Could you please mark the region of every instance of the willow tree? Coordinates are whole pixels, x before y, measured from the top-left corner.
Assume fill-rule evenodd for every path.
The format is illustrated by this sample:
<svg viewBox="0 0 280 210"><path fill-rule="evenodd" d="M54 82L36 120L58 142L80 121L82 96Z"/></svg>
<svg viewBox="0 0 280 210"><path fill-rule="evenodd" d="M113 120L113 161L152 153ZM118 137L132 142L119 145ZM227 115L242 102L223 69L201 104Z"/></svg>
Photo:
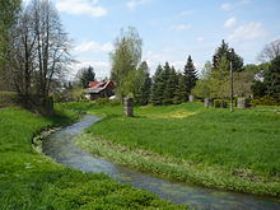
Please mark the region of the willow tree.
<svg viewBox="0 0 280 210"><path fill-rule="evenodd" d="M142 53L142 40L139 35L136 29L130 26L127 30L121 30L121 34L116 40L114 45L114 49L111 55L112 68L111 73L111 78L116 84L117 90L117 94L121 99L129 94L133 94L137 68L141 61Z"/></svg>

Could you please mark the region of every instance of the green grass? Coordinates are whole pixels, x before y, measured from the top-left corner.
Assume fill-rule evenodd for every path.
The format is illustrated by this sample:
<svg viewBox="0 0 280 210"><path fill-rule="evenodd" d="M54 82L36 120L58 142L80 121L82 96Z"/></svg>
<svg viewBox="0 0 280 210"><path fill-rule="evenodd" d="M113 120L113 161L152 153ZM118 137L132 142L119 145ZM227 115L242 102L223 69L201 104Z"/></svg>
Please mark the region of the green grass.
<svg viewBox="0 0 280 210"><path fill-rule="evenodd" d="M119 184L105 175L85 173L67 168L55 163L54 161L36 152L32 148L32 137L44 128L70 123L77 119L77 115L71 111L63 110L61 104L58 108L60 111L58 116L50 118L44 118L19 108L13 107L0 109L0 209L82 209L178 209L183 207L173 205L165 201L160 200L153 194L124 185Z"/></svg>
<svg viewBox="0 0 280 210"><path fill-rule="evenodd" d="M237 110L231 114L228 110L214 109L206 109L201 104L191 103L174 106L152 107L153 106L135 108L136 117L132 118L126 118L122 116L122 109L118 106L96 106L90 105L89 112L104 116L103 120L90 128L80 139L79 144L83 147L125 165L129 165L142 170L151 171L162 176L212 187L280 197L280 107L260 107L248 110Z"/></svg>

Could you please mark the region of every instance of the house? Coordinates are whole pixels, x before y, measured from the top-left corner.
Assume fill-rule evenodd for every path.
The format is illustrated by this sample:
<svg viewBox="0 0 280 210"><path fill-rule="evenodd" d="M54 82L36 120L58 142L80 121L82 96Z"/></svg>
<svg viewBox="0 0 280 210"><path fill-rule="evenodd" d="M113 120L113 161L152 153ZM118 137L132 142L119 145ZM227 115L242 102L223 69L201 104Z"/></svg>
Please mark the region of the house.
<svg viewBox="0 0 280 210"><path fill-rule="evenodd" d="M114 95L115 84L110 80L106 81L95 81L89 82L88 88L87 88L85 92L86 94L86 98L91 99L89 100L94 100L98 98L108 98Z"/></svg>

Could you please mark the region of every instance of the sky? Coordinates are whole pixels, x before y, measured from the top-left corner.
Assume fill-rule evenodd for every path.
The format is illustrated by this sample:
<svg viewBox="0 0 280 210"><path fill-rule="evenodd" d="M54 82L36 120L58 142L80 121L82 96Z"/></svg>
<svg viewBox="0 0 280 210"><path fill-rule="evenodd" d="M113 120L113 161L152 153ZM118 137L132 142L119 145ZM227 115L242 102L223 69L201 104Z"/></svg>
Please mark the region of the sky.
<svg viewBox="0 0 280 210"><path fill-rule="evenodd" d="M113 51L115 39L119 36L121 28L125 29L130 26L135 27L143 41L143 51L142 60L147 60L151 74L153 74L158 64L163 64L167 61L177 69L182 70L186 62L188 55L191 55L198 71L200 71L207 60L211 60L216 48L220 45L222 39L229 43L229 46L234 48L237 53L244 58L244 63L258 63L258 55L266 44L272 41L280 38L280 0L176 0L54 0L55 5L60 14L62 22L68 35L73 41L73 46L72 53L74 57L78 62L73 65L70 75L74 75L80 67L94 66L97 78L102 78L110 76L111 65L109 53Z"/></svg>

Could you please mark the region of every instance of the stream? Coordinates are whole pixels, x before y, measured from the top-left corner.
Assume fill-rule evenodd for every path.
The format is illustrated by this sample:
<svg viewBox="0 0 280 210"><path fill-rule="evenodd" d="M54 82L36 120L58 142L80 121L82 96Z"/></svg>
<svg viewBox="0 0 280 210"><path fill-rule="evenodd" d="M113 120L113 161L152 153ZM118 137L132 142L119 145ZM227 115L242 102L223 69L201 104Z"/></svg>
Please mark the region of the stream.
<svg viewBox="0 0 280 210"><path fill-rule="evenodd" d="M160 198L165 199L178 204L186 204L194 209L228 209L265 210L280 210L280 202L272 199L239 193L222 191L195 186L182 183L174 182L159 178L124 167L103 159L101 157L95 156L84 151L75 145L75 137L83 132L88 127L100 120L98 117L91 115L86 115L82 120L72 125L55 132L47 137L43 142L43 152L58 162L66 166L88 172L97 173L103 173L108 175L121 183L129 184L137 188L144 189L157 194Z"/></svg>

